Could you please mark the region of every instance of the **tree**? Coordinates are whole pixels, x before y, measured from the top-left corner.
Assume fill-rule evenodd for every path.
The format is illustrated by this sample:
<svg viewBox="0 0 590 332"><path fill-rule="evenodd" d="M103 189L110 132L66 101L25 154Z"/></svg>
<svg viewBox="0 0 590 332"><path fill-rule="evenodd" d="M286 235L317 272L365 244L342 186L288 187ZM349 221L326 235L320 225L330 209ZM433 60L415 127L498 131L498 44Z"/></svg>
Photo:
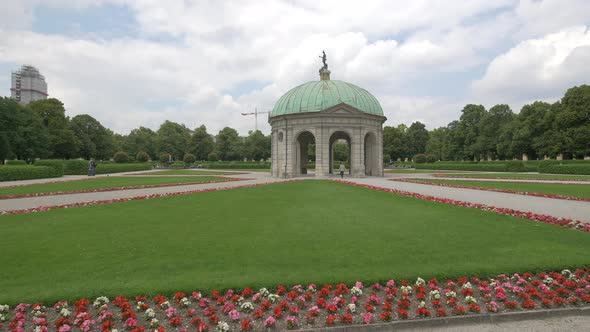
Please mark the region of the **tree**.
<svg viewBox="0 0 590 332"><path fill-rule="evenodd" d="M141 151L145 151L149 155L154 157L158 155L157 143L158 139L158 134L152 130L148 128L144 127L140 127L132 130L125 138L122 149L127 152L131 155L136 155Z"/></svg>
<svg viewBox="0 0 590 332"><path fill-rule="evenodd" d="M141 162L147 162L150 160L150 156L144 151L139 151L136 155L136 161Z"/></svg>
<svg viewBox="0 0 590 332"><path fill-rule="evenodd" d="M393 161L400 159L408 158L407 133L407 127L402 124L395 127L385 127L383 133L384 155L389 157Z"/></svg>
<svg viewBox="0 0 590 332"><path fill-rule="evenodd" d="M34 101L27 105L39 118L42 124L48 131L48 148L50 156L56 158L64 158L68 159L78 156L78 150L80 142L74 133L69 127L69 120L65 115L65 110L62 102L54 98Z"/></svg>
<svg viewBox="0 0 590 332"><path fill-rule="evenodd" d="M208 156L215 148L215 143L213 137L209 134L207 132L205 125L201 125L201 126L195 129L190 139L188 151L193 154L194 154L197 160L207 160Z"/></svg>
<svg viewBox="0 0 590 332"><path fill-rule="evenodd" d="M236 130L230 127L226 127L220 130L216 138L216 151L218 155L220 160L226 161L233 160L239 160L241 157L242 143L240 138Z"/></svg>
<svg viewBox="0 0 590 332"><path fill-rule="evenodd" d="M477 141L480 134L479 131L479 123L486 114L484 106L480 105L468 104L463 108L459 123L459 130L463 137L463 157L472 160L481 158L484 152L484 148L481 143Z"/></svg>
<svg viewBox="0 0 590 332"><path fill-rule="evenodd" d="M449 154L447 143L447 138L449 130L445 127L440 127L433 130L429 132L429 139L426 145L426 154L434 156L434 160L448 160Z"/></svg>
<svg viewBox="0 0 590 332"><path fill-rule="evenodd" d="M333 150L333 155L334 161L338 161L347 162L349 158L349 144L344 141L337 141L334 143Z"/></svg>
<svg viewBox="0 0 590 332"><path fill-rule="evenodd" d="M417 154L423 154L426 149L426 145L428 141L428 132L425 127L425 125L420 122L414 122L408 129L407 133L408 151L409 156L413 158Z"/></svg>
<svg viewBox="0 0 590 332"><path fill-rule="evenodd" d="M270 157L271 153L271 141L270 136L265 136L261 131L257 130L258 131L249 131L248 135L245 139L245 144L244 149L245 157L255 160L266 159Z"/></svg>
<svg viewBox="0 0 590 332"><path fill-rule="evenodd" d="M157 132L157 142L158 150L172 154L173 158L177 160L181 160L187 150L190 138L190 130L184 126L184 125L169 121L165 121L160 127Z"/></svg>
<svg viewBox="0 0 590 332"><path fill-rule="evenodd" d="M563 133L562 140L562 144L564 148L563 152L572 157L581 157L590 155L590 85L582 85L568 89L559 104L555 105L555 124L558 130Z"/></svg>
<svg viewBox="0 0 590 332"><path fill-rule="evenodd" d="M476 140L476 144L481 150L484 156L494 159L497 159L499 155L497 149L500 139L499 134L503 128L509 123L514 120L515 116L509 106L504 104L494 106L482 117L478 123L479 128L478 129L479 135Z"/></svg>
<svg viewBox="0 0 590 332"><path fill-rule="evenodd" d="M195 155L188 153L186 153L183 158L183 162L188 166L195 162L196 160Z"/></svg>
<svg viewBox="0 0 590 332"><path fill-rule="evenodd" d="M129 156L126 152L122 151L117 151L113 156L113 160L117 163L127 163L129 160Z"/></svg>
<svg viewBox="0 0 590 332"><path fill-rule="evenodd" d="M81 114L72 118L70 122L70 127L76 136L80 143L79 148L79 153L83 158L88 159L95 157L99 159L106 159L113 154L113 144L111 132L102 125L98 120L87 114Z"/></svg>

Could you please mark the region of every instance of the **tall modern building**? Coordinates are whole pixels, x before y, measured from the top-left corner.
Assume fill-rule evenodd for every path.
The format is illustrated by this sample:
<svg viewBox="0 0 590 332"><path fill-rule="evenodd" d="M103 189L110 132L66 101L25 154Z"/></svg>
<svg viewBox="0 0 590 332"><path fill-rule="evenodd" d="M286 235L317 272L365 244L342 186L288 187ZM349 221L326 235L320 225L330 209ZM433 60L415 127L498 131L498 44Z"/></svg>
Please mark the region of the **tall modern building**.
<svg viewBox="0 0 590 332"><path fill-rule="evenodd" d="M47 99L47 84L43 75L41 75L38 69L29 65L23 65L19 70L12 72L11 98L15 99L25 105L32 101L43 99Z"/></svg>

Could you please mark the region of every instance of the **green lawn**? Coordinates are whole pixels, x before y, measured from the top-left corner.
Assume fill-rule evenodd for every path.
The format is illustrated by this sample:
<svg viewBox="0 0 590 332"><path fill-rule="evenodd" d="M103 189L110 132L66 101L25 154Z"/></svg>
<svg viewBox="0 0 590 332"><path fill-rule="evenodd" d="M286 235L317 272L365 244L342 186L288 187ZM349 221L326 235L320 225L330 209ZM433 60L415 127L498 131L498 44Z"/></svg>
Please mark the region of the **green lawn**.
<svg viewBox="0 0 590 332"><path fill-rule="evenodd" d="M556 180L571 180L575 181L580 180L590 181L590 176L583 175L549 174L536 174L510 173L463 173L459 174L453 174L445 175L445 177L462 178L487 178L510 179L533 179ZM442 173L441 171L437 171L433 173Z"/></svg>
<svg viewBox="0 0 590 332"><path fill-rule="evenodd" d="M590 265L590 234L483 211L453 206L327 181L302 181L263 186L103 205L55 210L41 213L0 216L0 223L0 303L44 301L48 303L61 299L93 298L100 295L169 294L179 290L185 291L267 286L283 284L368 281L422 277L449 277L581 267Z"/></svg>
<svg viewBox="0 0 590 332"><path fill-rule="evenodd" d="M35 184L10 188L4 188L0 187L0 196L7 195L34 193L42 193L98 189L109 188L133 186L158 185L165 184L186 183L216 181L221 181L225 179L213 176L191 177L149 177L127 176L113 176L111 177L101 177L90 179L48 183Z"/></svg>
<svg viewBox="0 0 590 332"><path fill-rule="evenodd" d="M206 171L202 170L184 169L171 169L169 170L159 170L141 173L137 173L136 175L230 175L235 173L223 171Z"/></svg>
<svg viewBox="0 0 590 332"><path fill-rule="evenodd" d="M231 171L248 172L269 172L269 174L271 170L269 169L214 169L216 170L223 171L223 170L227 171ZM213 169L215 168L211 168L209 169Z"/></svg>
<svg viewBox="0 0 590 332"><path fill-rule="evenodd" d="M434 170L414 169L384 169L385 173L399 173L403 174L420 173L455 173L460 171L446 170Z"/></svg>
<svg viewBox="0 0 590 332"><path fill-rule="evenodd" d="M499 189L525 192L529 192L549 194L554 194L579 197L590 198L590 184L566 184L544 183L509 182L478 181L476 180L449 180L429 179L425 179L425 181L438 183L451 184L466 186Z"/></svg>

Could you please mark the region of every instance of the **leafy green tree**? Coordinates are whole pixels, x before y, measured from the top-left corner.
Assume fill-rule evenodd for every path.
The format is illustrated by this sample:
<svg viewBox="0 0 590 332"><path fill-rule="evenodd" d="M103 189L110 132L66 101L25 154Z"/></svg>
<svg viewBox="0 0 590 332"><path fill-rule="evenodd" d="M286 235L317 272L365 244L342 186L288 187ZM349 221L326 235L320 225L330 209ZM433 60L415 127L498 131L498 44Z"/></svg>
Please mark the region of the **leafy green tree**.
<svg viewBox="0 0 590 332"><path fill-rule="evenodd" d="M95 157L99 159L106 159L113 154L113 144L111 132L101 124L98 120L87 114L82 114L73 117L70 122L70 127L80 142L79 151L81 157L88 159Z"/></svg>
<svg viewBox="0 0 590 332"><path fill-rule="evenodd" d="M401 124L396 127L392 127L386 126L383 132L384 155L389 157L393 161L400 159L408 158L407 133L407 126Z"/></svg>
<svg viewBox="0 0 590 332"><path fill-rule="evenodd" d="M52 158L63 158L67 159L77 157L80 143L73 131L69 127L69 120L65 115L65 110L62 102L54 98L34 101L27 105L39 118L42 124L48 131L49 153Z"/></svg>
<svg viewBox="0 0 590 332"><path fill-rule="evenodd" d="M190 153L186 153L183 158L183 162L188 166L195 162L196 160L196 156Z"/></svg>
<svg viewBox="0 0 590 332"><path fill-rule="evenodd" d="M129 162L129 156L126 152L122 151L117 151L113 156L113 160L117 163L125 163Z"/></svg>
<svg viewBox="0 0 590 332"><path fill-rule="evenodd" d="M226 127L220 130L216 138L216 151L218 155L220 160L226 161L233 160L239 160L241 157L242 146L242 142L240 137L235 129L228 127Z"/></svg>
<svg viewBox="0 0 590 332"><path fill-rule="evenodd" d="M349 161L349 151L350 151L348 143L347 143L343 141L337 141L334 143L333 150L333 155L334 161L338 161L347 162Z"/></svg>
<svg viewBox="0 0 590 332"><path fill-rule="evenodd" d="M150 156L144 151L139 151L136 155L136 161L141 162L148 162L150 160Z"/></svg>
<svg viewBox="0 0 590 332"><path fill-rule="evenodd" d="M207 160L208 156L215 148L215 143L213 137L209 134L207 132L205 125L201 125L201 126L195 129L190 139L188 151L195 155L196 159L202 161Z"/></svg>
<svg viewBox="0 0 590 332"><path fill-rule="evenodd" d="M448 148L447 143L447 138L449 129L445 127L439 127L441 128L436 128L429 132L429 137L428 141L426 145L426 153L433 156L435 160L448 160L449 156Z"/></svg>
<svg viewBox="0 0 590 332"><path fill-rule="evenodd" d="M481 142L477 142L480 135L480 128L479 123L486 114L484 106L480 105L468 104L463 108L459 123L459 129L462 133L464 139L463 144L463 158L471 159L480 159L484 153L484 147Z"/></svg>
<svg viewBox="0 0 590 332"><path fill-rule="evenodd" d="M484 157L488 157L492 159L497 159L499 156L497 149L497 147L500 142L499 134L503 128L509 123L514 120L515 116L509 106L505 104L494 105L478 122L479 130L479 135L476 140L476 144L481 150Z"/></svg>
<svg viewBox="0 0 590 332"><path fill-rule="evenodd" d="M257 130L258 131L249 131L248 135L245 139L245 144L244 149L245 155L248 159L252 159L257 161L261 159L266 159L270 157L271 153L271 141L270 136L265 136L261 131Z"/></svg>
<svg viewBox="0 0 590 332"><path fill-rule="evenodd" d="M190 130L184 126L184 125L169 121L165 121L160 127L157 132L157 144L159 151L165 151L172 154L173 158L176 160L182 160L184 154L187 150L190 138Z"/></svg>
<svg viewBox="0 0 590 332"><path fill-rule="evenodd" d="M409 156L413 157L417 154L423 154L425 151L429 136L424 124L420 122L415 122L410 125L407 132L407 136L408 152Z"/></svg>
<svg viewBox="0 0 590 332"><path fill-rule="evenodd" d="M567 154L568 157L577 157L579 158L590 155L590 85L583 85L569 88L559 104L553 106L556 111L555 118L555 125L559 131L563 133L561 144L562 144L564 149L563 153Z"/></svg>
<svg viewBox="0 0 590 332"><path fill-rule="evenodd" d="M158 134L152 130L148 128L144 127L140 127L132 130L125 138L123 146L123 150L128 152L131 155L137 155L140 151L144 151L150 156L157 156L158 154L157 144L158 138Z"/></svg>

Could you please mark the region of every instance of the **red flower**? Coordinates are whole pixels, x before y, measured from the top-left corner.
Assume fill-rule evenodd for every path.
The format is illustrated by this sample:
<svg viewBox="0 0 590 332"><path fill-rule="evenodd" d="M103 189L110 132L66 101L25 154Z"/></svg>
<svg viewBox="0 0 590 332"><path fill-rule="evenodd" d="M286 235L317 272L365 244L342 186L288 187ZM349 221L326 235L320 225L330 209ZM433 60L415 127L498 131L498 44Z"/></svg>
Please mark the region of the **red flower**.
<svg viewBox="0 0 590 332"><path fill-rule="evenodd" d="M351 324L353 320L353 318L351 314L350 313L346 313L340 317L340 321L345 324Z"/></svg>
<svg viewBox="0 0 590 332"><path fill-rule="evenodd" d="M250 331L252 328L252 321L250 319L246 318L241 321L241 330L244 331Z"/></svg>
<svg viewBox="0 0 590 332"><path fill-rule="evenodd" d="M328 315L326 319L326 325L333 325L335 320L336 320L336 317L333 315Z"/></svg>
<svg viewBox="0 0 590 332"><path fill-rule="evenodd" d="M385 311L391 311L393 310L393 306L389 301L385 301L385 302L382 307L382 310Z"/></svg>
<svg viewBox="0 0 590 332"><path fill-rule="evenodd" d="M403 309L398 309L397 312L400 319L408 319L409 315L407 311Z"/></svg>
<svg viewBox="0 0 590 332"><path fill-rule="evenodd" d="M285 286L281 285L280 284L277 288L277 295L283 295L286 291L287 290Z"/></svg>
<svg viewBox="0 0 590 332"><path fill-rule="evenodd" d="M182 323L182 317L180 316L176 316L172 318L171 318L169 322L171 326L176 327L180 326Z"/></svg>
<svg viewBox="0 0 590 332"><path fill-rule="evenodd" d="M250 288L248 287L244 289L242 293L242 297L247 298L251 297L254 293L254 291Z"/></svg>
<svg viewBox="0 0 590 332"><path fill-rule="evenodd" d="M282 310L280 306L278 306L274 308L274 314L273 316L277 319L281 318L282 314Z"/></svg>
<svg viewBox="0 0 590 332"><path fill-rule="evenodd" d="M253 314L253 316L255 319L259 319L263 317L263 315L264 315L262 310L260 309L256 309Z"/></svg>
<svg viewBox="0 0 590 332"><path fill-rule="evenodd" d="M453 314L456 315L462 315L466 314L466 310L464 306L454 306L453 309Z"/></svg>
<svg viewBox="0 0 590 332"><path fill-rule="evenodd" d="M509 309L513 309L517 308L518 304L516 302L512 301L507 301L505 303L504 302L505 308Z"/></svg>
<svg viewBox="0 0 590 332"><path fill-rule="evenodd" d="M444 308L440 307L436 309L436 316L439 317L446 317L447 315L447 314Z"/></svg>
<svg viewBox="0 0 590 332"><path fill-rule="evenodd" d="M416 311L416 315L420 317L430 317L431 315L430 311L427 308L423 307L422 308L418 308Z"/></svg>
<svg viewBox="0 0 590 332"><path fill-rule="evenodd" d="M389 311L382 311L380 315L380 319L383 321L390 321L392 317L391 316L391 312Z"/></svg>

